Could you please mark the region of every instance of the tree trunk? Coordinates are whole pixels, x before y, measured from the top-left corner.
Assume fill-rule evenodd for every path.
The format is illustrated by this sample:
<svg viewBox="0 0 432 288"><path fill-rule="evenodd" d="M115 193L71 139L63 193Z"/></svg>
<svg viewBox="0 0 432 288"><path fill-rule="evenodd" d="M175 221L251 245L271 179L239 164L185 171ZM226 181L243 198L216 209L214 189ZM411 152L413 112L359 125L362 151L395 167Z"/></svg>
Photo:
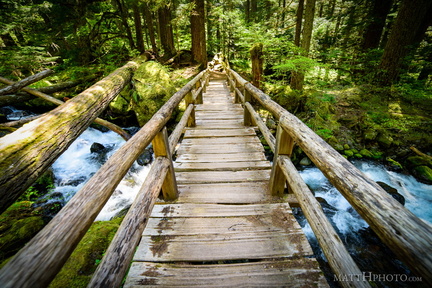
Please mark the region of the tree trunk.
<svg viewBox="0 0 432 288"><path fill-rule="evenodd" d="M247 24L249 24L251 19L250 18L250 0L246 0L244 3L245 7L245 20Z"/></svg>
<svg viewBox="0 0 432 288"><path fill-rule="evenodd" d="M409 50L409 46L415 44L417 33L424 22L425 17L428 17L427 13L432 3L430 0L404 0L401 4L397 17L393 25L380 62L376 79L382 85L391 85L398 78L403 61Z"/></svg>
<svg viewBox="0 0 432 288"><path fill-rule="evenodd" d="M145 49L144 45L144 41L143 34L141 16L139 7L137 3L134 3L133 6L134 20L136 37L137 47L138 51L140 51L140 53L144 53Z"/></svg>
<svg viewBox="0 0 432 288"><path fill-rule="evenodd" d="M387 16L392 6L392 0L372 0L372 7L368 14L367 19L369 19L364 35L363 40L363 45L362 45L364 49L371 49L378 48L380 41L385 25Z"/></svg>
<svg viewBox="0 0 432 288"><path fill-rule="evenodd" d="M253 22L257 20L258 4L258 0L250 0L250 21Z"/></svg>
<svg viewBox="0 0 432 288"><path fill-rule="evenodd" d="M153 52L157 55L155 56L158 57L158 49L156 41L154 25L153 20L153 15L151 11L148 3L147 2L143 8L143 9L145 17L145 20L148 31L149 36Z"/></svg>
<svg viewBox="0 0 432 288"><path fill-rule="evenodd" d="M158 9L159 23L159 34L162 47L164 51L164 56L167 60L176 54L174 42L173 32L171 22L171 11L169 5L165 5Z"/></svg>
<svg viewBox="0 0 432 288"><path fill-rule="evenodd" d="M14 133L4 136L0 144L0 168L3 172L0 176L0 213L15 201L69 146L97 117L109 104L112 99L116 96L131 79L133 72L140 65L136 62L130 62L109 75L69 101L19 129Z"/></svg>
<svg viewBox="0 0 432 288"><path fill-rule="evenodd" d="M252 83L255 87L260 88L262 78L263 70L263 51L262 53L263 48L263 44L261 43L255 43L251 49L250 50L251 57L252 63Z"/></svg>
<svg viewBox="0 0 432 288"><path fill-rule="evenodd" d="M207 57L205 27L205 0L193 0L194 7L191 13L190 21L191 25L192 52L192 56L193 60L199 63L205 69L207 66Z"/></svg>
<svg viewBox="0 0 432 288"><path fill-rule="evenodd" d="M304 57L308 57L309 52L312 34L316 0L306 0L304 15L304 26L302 35L302 39L301 43L302 53ZM290 85L292 89L301 91L303 88L304 77L304 73L300 72L295 72L292 76Z"/></svg>
<svg viewBox="0 0 432 288"><path fill-rule="evenodd" d="M300 43L302 24L303 15L304 5L304 0L299 0L299 1L296 14L296 26L294 44L299 47L300 47Z"/></svg>
<svg viewBox="0 0 432 288"><path fill-rule="evenodd" d="M127 38L131 49L135 49L135 44L133 39L132 32L129 25L127 21L128 19L128 13L127 8L126 8L124 3L121 2L121 0L115 0L116 5L119 11L121 22L120 21L122 27L118 27L121 29L119 30L124 30L126 33Z"/></svg>

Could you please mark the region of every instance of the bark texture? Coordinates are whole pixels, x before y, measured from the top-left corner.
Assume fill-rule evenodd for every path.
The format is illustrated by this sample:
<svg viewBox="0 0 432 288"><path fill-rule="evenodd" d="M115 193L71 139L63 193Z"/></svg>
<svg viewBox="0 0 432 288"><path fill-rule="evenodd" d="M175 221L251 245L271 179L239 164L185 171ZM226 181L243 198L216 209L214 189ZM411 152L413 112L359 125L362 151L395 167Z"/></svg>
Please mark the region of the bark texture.
<svg viewBox="0 0 432 288"><path fill-rule="evenodd" d="M206 68L207 64L206 36L205 33L205 0L194 0L193 3L195 4L190 19L191 25L192 47L192 54L193 60L201 64L202 68Z"/></svg>

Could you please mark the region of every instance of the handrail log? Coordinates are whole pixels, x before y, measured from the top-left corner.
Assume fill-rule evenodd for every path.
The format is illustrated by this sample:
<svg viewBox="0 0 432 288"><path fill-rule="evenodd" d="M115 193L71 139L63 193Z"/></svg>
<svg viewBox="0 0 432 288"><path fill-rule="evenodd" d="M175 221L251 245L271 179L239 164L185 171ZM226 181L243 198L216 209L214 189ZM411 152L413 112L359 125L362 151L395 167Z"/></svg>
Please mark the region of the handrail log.
<svg viewBox="0 0 432 288"><path fill-rule="evenodd" d="M95 118L94 123L104 126L109 129L119 134L126 141L130 139L131 137L129 134L120 127L115 124L108 121L100 118ZM57 105L61 105L65 103L65 102L49 95L41 92L35 89L25 87L21 89L21 90L50 102ZM14 82L7 79L3 77L0 77L0 82L2 82L8 84L13 84Z"/></svg>
<svg viewBox="0 0 432 288"><path fill-rule="evenodd" d="M245 105L246 109L248 109L255 123L259 128L264 137L264 138L272 151L275 152L275 146L276 140L274 136L271 133L264 122L249 102L247 102L243 105Z"/></svg>
<svg viewBox="0 0 432 288"><path fill-rule="evenodd" d="M139 191L133 203L121 224L110 245L106 251L104 256L87 287L119 287L126 273L145 227L147 225L148 219L157 198L170 165L170 160L165 157L157 157L152 166L145 181Z"/></svg>
<svg viewBox="0 0 432 288"><path fill-rule="evenodd" d="M426 283L432 286L432 256L430 252L432 248L432 227L417 217L388 194L375 182L371 180L297 118L275 102L266 94L251 84L246 82L245 87L258 101L262 105L276 117L284 129L294 140L328 179L343 195L357 211L386 245L415 273L423 278Z"/></svg>
<svg viewBox="0 0 432 288"><path fill-rule="evenodd" d="M131 79L133 73L140 64L134 60L126 64L64 104L45 114L41 117L25 125L14 132L3 137L0 142L0 170L4 173L0 174L0 213L13 203L70 145L94 120L100 114Z"/></svg>
<svg viewBox="0 0 432 288"><path fill-rule="evenodd" d="M300 206L308 221L332 269L339 279L347 279L347 275L350 281L344 281L338 282L344 287L370 287L369 283L362 277L362 273L354 261L324 213L320 204L306 185L289 157L285 155L280 155L277 160L279 165L289 184L290 190L295 194Z"/></svg>
<svg viewBox="0 0 432 288"><path fill-rule="evenodd" d="M75 195L45 227L0 270L0 283L5 287L46 287L56 275L90 226L134 161L138 158L154 137L166 124L175 109L186 94L190 91L206 71L202 71L195 78L174 94L142 128L113 155L105 163L98 171ZM106 181L106 177L110 177L110 181Z"/></svg>

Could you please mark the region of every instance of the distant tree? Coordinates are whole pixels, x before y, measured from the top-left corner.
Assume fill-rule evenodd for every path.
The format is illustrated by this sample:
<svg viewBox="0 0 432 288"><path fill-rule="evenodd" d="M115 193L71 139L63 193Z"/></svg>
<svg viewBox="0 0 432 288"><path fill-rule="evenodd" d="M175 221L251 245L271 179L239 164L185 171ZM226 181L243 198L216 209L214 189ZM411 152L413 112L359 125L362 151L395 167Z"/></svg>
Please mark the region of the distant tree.
<svg viewBox="0 0 432 288"><path fill-rule="evenodd" d="M175 55L176 51L174 43L174 38L172 24L171 25L172 15L171 6L168 4L164 4L158 9L159 29L159 35L162 48L164 51L164 57L169 58Z"/></svg>
<svg viewBox="0 0 432 288"><path fill-rule="evenodd" d="M143 11L145 18L145 20L147 31L148 36L150 40L151 46L154 54L155 53L157 57L158 55L158 45L157 47L154 25L154 16L149 4L150 3L145 3L143 6Z"/></svg>
<svg viewBox="0 0 432 288"><path fill-rule="evenodd" d="M191 12L190 20L191 26L192 49L192 54L193 60L201 64L201 66L206 67L207 65L207 56L206 41L205 18L205 0L193 0L194 7Z"/></svg>
<svg viewBox="0 0 432 288"><path fill-rule="evenodd" d="M371 7L368 14L367 19L367 23L365 31L363 37L363 49L369 49L378 48L384 28L386 23L386 19L391 9L393 0L369 0Z"/></svg>
<svg viewBox="0 0 432 288"><path fill-rule="evenodd" d="M143 54L145 50L144 43L144 38L142 26L141 11L140 6L138 1L137 1L133 3L133 13L134 17L135 31L137 47L138 51L142 52Z"/></svg>
<svg viewBox="0 0 432 288"><path fill-rule="evenodd" d="M307 57L309 53L312 35L314 17L316 0L306 0L306 3L304 11L304 26L302 34L301 44L302 52L303 50L302 56ZM291 79L291 88L295 90L303 90L304 74L303 72L294 72Z"/></svg>
<svg viewBox="0 0 432 288"><path fill-rule="evenodd" d="M419 36L425 22L425 19L430 19L432 16L428 14L432 5L432 1L428 0L403 0L400 7L397 17L393 25L378 68L377 79L378 82L383 85L389 85L397 80L405 57L409 52L409 48L425 34L423 29L423 35Z"/></svg>

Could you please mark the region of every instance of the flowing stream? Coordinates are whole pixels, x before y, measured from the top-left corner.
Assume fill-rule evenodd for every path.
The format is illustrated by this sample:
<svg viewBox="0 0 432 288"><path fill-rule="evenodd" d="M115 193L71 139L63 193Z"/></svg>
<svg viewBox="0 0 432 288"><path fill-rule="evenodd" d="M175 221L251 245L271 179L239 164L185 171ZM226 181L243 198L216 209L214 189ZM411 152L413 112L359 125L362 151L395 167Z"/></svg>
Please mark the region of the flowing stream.
<svg viewBox="0 0 432 288"><path fill-rule="evenodd" d="M89 128L82 133L60 157L55 162L52 167L55 178L55 186L54 191L62 194L66 202L91 178L107 159L117 151L125 142L119 135L111 131L104 132L91 128ZM139 166L136 161L118 186L113 194L95 220L109 220L119 212L130 205L133 201L148 173L150 166ZM103 145L102 151L98 152L91 152L91 148L94 142ZM106 181L109 181L109 175Z"/></svg>
<svg viewBox="0 0 432 288"><path fill-rule="evenodd" d="M325 213L357 264L361 270L372 278L384 280L374 282L379 287L423 287L416 277L396 258L391 250L387 248L342 195L328 181L317 167L303 169L300 173L302 177L317 197L324 198L325 202L321 203ZM427 223L432 223L432 185L428 185L418 182L414 177L387 170L384 166L374 162L356 161L353 164L370 178L376 181L381 181L394 188L405 198L405 207ZM327 264L326 260L310 227L299 208L294 208L294 212L322 266L327 266L325 272L327 279L333 287L339 287ZM396 277L402 277L405 281L395 281Z"/></svg>

